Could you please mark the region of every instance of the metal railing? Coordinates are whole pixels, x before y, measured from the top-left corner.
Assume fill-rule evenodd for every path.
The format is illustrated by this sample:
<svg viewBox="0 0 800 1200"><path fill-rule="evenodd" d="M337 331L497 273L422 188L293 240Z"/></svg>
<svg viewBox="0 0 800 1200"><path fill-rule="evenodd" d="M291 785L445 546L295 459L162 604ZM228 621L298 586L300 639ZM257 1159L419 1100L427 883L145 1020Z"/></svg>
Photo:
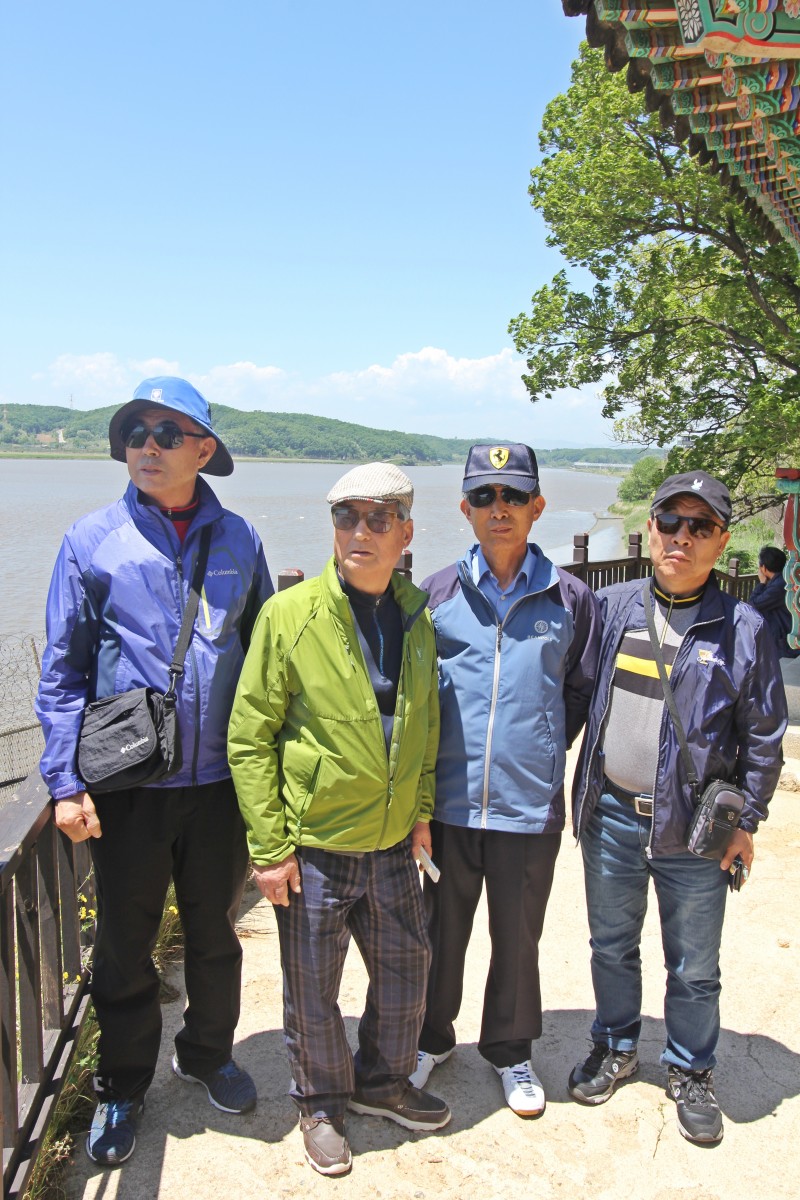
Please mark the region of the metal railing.
<svg viewBox="0 0 800 1200"><path fill-rule="evenodd" d="M0 1089L0 1120L3 1130L3 1195L13 1199L23 1193L72 1058L88 1004L88 958L92 937L91 923L81 918L82 909L94 908L90 856L86 842L74 846L51 822L51 804L35 765L42 747L37 724L29 717L39 669L37 638L0 639L0 664L6 696L14 699L3 707L5 729L0 723L0 761L7 797L0 809L0 1047L2 1058ZM627 557L590 563L588 534L574 537L573 561L564 567L594 589L652 574L650 560L642 556L642 535L630 534ZM721 587L739 598L747 599L758 577L738 575L738 562L732 559L727 573L716 572ZM295 569L278 573L278 591L302 581L304 572ZM397 568L411 578L413 555L405 550Z"/></svg>

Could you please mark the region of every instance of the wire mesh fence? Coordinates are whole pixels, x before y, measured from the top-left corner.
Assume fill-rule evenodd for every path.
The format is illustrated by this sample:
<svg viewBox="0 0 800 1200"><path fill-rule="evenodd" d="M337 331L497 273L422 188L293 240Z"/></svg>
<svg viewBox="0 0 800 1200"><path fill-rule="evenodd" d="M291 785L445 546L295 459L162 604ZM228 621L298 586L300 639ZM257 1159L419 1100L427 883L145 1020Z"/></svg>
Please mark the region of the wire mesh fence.
<svg viewBox="0 0 800 1200"><path fill-rule="evenodd" d="M16 787L37 765L43 746L40 727L33 710L33 701L39 680L41 657L45 642L44 634L0 635L0 807L7 803Z"/></svg>

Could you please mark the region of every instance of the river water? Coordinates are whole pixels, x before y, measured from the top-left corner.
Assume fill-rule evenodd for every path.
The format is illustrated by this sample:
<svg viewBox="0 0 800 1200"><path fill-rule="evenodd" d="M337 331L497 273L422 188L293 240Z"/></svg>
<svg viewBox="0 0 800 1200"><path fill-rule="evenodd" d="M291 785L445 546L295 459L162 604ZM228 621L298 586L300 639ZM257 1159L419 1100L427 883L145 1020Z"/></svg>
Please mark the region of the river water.
<svg viewBox="0 0 800 1200"><path fill-rule="evenodd" d="M0 615L0 634L39 633L44 627L44 607L51 571L64 532L79 516L112 502L124 491L128 478L125 466L109 460L5 460L0 460L0 552L4 577ZM318 573L332 552L332 528L324 495L347 468L339 464L307 464L238 462L232 477L209 480L223 504L251 520L262 539L274 581L282 568L299 567L308 577ZM406 468L415 486L413 558L413 576L416 581L461 556L472 540L470 527L459 509L462 470L460 466L421 466ZM566 470L542 469L541 486L548 505L530 535L558 564L572 560L572 536L590 530L615 499L619 478ZM594 561L623 554L619 523L592 536L589 555Z"/></svg>

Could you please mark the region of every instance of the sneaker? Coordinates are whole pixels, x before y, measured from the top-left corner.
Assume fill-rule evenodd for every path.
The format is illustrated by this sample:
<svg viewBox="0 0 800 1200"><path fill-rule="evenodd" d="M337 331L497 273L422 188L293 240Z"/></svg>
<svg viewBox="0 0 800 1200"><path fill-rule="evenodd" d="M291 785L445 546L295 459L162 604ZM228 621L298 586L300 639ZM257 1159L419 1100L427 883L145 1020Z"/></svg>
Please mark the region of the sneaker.
<svg viewBox="0 0 800 1200"><path fill-rule="evenodd" d="M694 1143L717 1143L723 1138L723 1125L720 1109L713 1092L713 1073L711 1069L692 1072L671 1065L668 1069L668 1080L667 1095L676 1102L679 1130L683 1137Z"/></svg>
<svg viewBox="0 0 800 1200"><path fill-rule="evenodd" d="M352 1164L352 1155L345 1133L343 1116L331 1116L307 1117L301 1116L299 1122L304 1141L305 1158L312 1168L324 1175L342 1175L350 1171Z"/></svg>
<svg viewBox="0 0 800 1200"><path fill-rule="evenodd" d="M386 1117L411 1130L437 1130L447 1125L451 1118L451 1113L447 1105L440 1099L409 1084L400 1098L394 1101L384 1100L370 1100L357 1088L349 1103L349 1108L358 1113Z"/></svg>
<svg viewBox="0 0 800 1200"><path fill-rule="evenodd" d="M205 1087L211 1104L221 1111L230 1113L241 1114L248 1112L255 1108L257 1100L256 1089L252 1078L231 1059L227 1063L213 1071L201 1076L193 1075L182 1071L176 1054L171 1062L175 1074L182 1080L199 1084Z"/></svg>
<svg viewBox="0 0 800 1200"><path fill-rule="evenodd" d="M501 1068L493 1067L501 1078L507 1105L520 1117L533 1117L541 1115L544 1111L546 1102L543 1087L533 1069L531 1059L515 1065Z"/></svg>
<svg viewBox="0 0 800 1200"><path fill-rule="evenodd" d="M417 1067L409 1077L409 1081L414 1088L423 1089L434 1067L446 1061L453 1052L452 1048L440 1054L432 1054L421 1050L417 1051Z"/></svg>
<svg viewBox="0 0 800 1200"><path fill-rule="evenodd" d="M86 1152L91 1160L103 1166L119 1166L132 1156L136 1142L136 1122L144 1107L144 1102L127 1100L101 1103L97 1106L86 1143Z"/></svg>
<svg viewBox="0 0 800 1200"><path fill-rule="evenodd" d="M610 1099L616 1086L624 1079L633 1076L640 1065L636 1049L627 1051L612 1049L604 1042L595 1042L592 1051L586 1060L574 1068L569 1078L568 1087L569 1094L576 1100L582 1103L592 1105L603 1103Z"/></svg>

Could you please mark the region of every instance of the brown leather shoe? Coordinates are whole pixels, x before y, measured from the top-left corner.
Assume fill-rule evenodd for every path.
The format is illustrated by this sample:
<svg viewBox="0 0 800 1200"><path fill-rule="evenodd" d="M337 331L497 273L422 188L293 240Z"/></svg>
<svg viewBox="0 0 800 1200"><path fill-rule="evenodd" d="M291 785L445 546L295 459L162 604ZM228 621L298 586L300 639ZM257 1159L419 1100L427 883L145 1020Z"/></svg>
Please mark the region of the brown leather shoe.
<svg viewBox="0 0 800 1200"><path fill-rule="evenodd" d="M323 1175L342 1175L350 1171L352 1164L352 1155L345 1133L343 1116L301 1117L299 1122L304 1141L305 1158L311 1167Z"/></svg>

